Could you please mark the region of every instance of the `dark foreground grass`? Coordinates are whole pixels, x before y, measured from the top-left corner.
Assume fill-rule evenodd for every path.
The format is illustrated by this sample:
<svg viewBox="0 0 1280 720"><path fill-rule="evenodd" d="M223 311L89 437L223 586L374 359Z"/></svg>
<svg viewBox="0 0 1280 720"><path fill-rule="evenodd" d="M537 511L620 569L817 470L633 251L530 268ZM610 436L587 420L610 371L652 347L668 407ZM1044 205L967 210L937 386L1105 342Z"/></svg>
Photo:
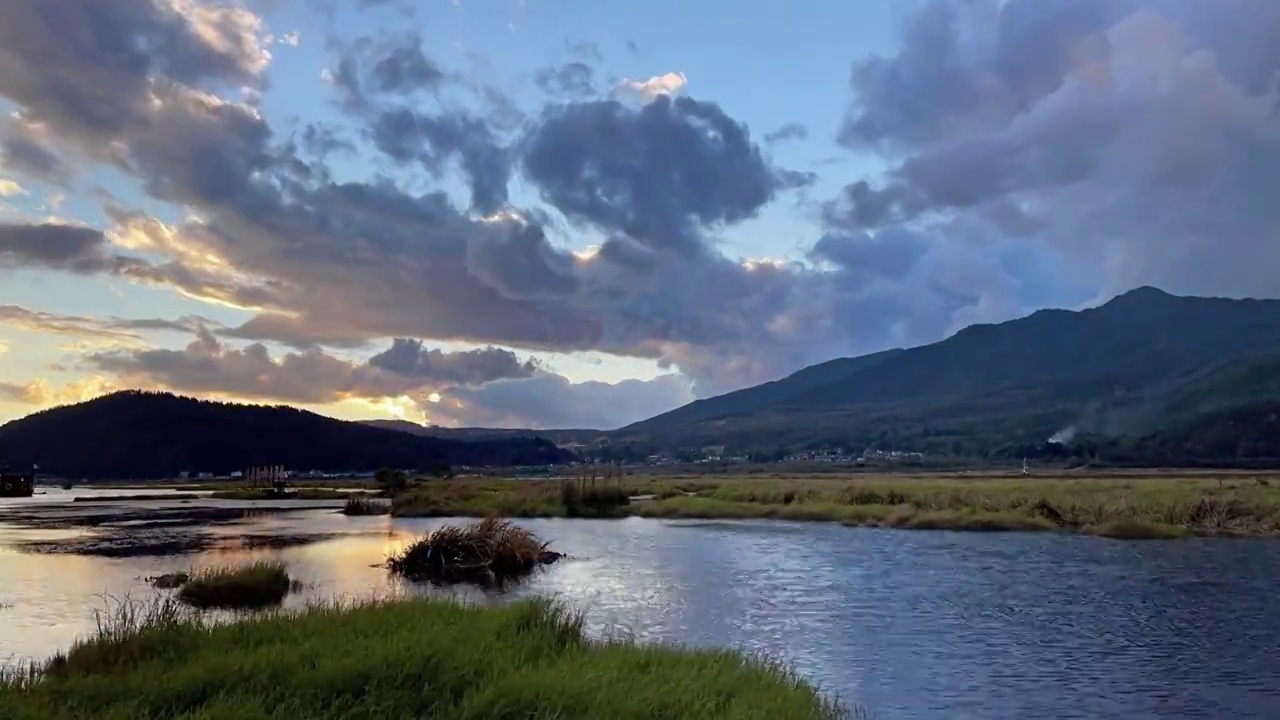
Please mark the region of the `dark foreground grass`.
<svg viewBox="0 0 1280 720"><path fill-rule="evenodd" d="M830 720L856 717L781 665L728 652L589 640L583 635L582 618L549 601L537 599L482 609L440 600L393 600L360 606L329 604L296 614L274 613L219 626L171 607L104 626L98 633L47 665L0 679L0 713L8 720L141 720L165 718L432 718L436 720L654 718L760 720Z"/></svg>
<svg viewBox="0 0 1280 720"><path fill-rule="evenodd" d="M284 563L262 561L240 566L214 567L195 571L179 586L177 598L192 607L203 609L258 609L280 604L294 586Z"/></svg>
<svg viewBox="0 0 1280 720"><path fill-rule="evenodd" d="M743 478L720 476L666 477L625 477L611 481L611 491L637 499L610 507L596 517L632 516L701 519L772 519L839 522L850 525L973 531L1058 531L1090 534L1119 539L1168 539L1191 536L1280 536L1280 485L1260 475L1225 474L1133 475L982 476L976 475L882 475ZM538 517L574 515L563 499L565 485L555 480L453 480L422 486L394 499L393 516L463 516Z"/></svg>

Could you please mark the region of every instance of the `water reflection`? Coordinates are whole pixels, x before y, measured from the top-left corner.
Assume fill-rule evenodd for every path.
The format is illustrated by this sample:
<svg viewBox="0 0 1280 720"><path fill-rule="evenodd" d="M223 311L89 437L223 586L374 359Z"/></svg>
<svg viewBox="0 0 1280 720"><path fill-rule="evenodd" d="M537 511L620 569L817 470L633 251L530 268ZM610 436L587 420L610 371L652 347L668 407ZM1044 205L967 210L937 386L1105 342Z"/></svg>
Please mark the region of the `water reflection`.
<svg viewBox="0 0 1280 720"><path fill-rule="evenodd" d="M631 519L614 522L543 520L523 522L571 556L514 593L559 596L586 610L592 631L768 652L783 657L826 688L869 707L881 718L1280 718L1280 667L1271 653L1280 641L1280 616L1270 611L1270 599L1280 588L1280 545L1262 541L1129 543L1059 536L916 533L773 523L662 522ZM444 520L344 517L329 509L316 509L207 528L210 533L231 535L334 534L337 539L295 547L217 550L192 556L120 558L26 555L0 549L0 599L14 606L1 612L0 656L44 656L86 630L97 593L148 592L141 578L205 563L254 558L283 559L308 587L289 604L338 595L364 597L407 590L374 565ZM4 542L57 531L0 529ZM461 595L478 603L503 601L472 590ZM413 585L411 592L438 592Z"/></svg>

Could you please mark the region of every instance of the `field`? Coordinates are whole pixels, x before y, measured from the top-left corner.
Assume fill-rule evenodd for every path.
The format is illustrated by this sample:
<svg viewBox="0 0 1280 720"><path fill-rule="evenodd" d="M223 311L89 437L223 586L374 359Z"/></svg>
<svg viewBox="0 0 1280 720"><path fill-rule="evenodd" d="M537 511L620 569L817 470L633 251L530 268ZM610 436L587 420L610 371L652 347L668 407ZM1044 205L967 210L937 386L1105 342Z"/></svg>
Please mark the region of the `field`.
<svg viewBox="0 0 1280 720"><path fill-rule="evenodd" d="M1073 531L1118 538L1167 538L1197 535L1280 536L1280 475L1238 472L1143 471L1120 473L1090 473L1081 471L1025 476L1014 473L889 474L765 476L693 475L679 476L629 476L591 481L580 478L571 481L600 496L626 496L627 502L569 507L565 500L565 480L458 479L417 481L392 503L393 516L471 516L548 517L552 516L702 518L775 518L916 529Z"/></svg>
<svg viewBox="0 0 1280 720"><path fill-rule="evenodd" d="M730 652L588 640L582 632L582 618L542 599L483 609L437 600L397 600L361 606L330 605L312 608L300 614L270 613L251 616L232 624L214 625L166 600L140 610L128 606L100 623L99 633L43 666L11 671L0 677L0 707L6 720L135 720L180 717L223 718L269 718L429 717L441 720L495 718L629 718L828 719L853 717L785 668Z"/></svg>

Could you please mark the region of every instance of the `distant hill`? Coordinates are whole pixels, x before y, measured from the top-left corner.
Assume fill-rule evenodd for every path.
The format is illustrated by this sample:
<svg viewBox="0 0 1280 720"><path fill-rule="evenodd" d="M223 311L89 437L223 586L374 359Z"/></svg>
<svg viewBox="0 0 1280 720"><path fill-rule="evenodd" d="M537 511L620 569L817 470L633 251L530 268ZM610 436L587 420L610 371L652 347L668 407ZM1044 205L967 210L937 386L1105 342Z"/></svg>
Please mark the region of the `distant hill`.
<svg viewBox="0 0 1280 720"><path fill-rule="evenodd" d="M1056 433L1097 432L1112 435L1142 435L1212 411L1280 397L1280 301L1181 297L1142 287L1085 311L1044 310L1011 322L970 327L937 344L818 364L781 380L691 404L611 433L614 444L660 447L724 444L739 452L843 445L860 450L869 446L960 454L986 453L1004 443L1039 443Z"/></svg>
<svg viewBox="0 0 1280 720"><path fill-rule="evenodd" d="M494 439L499 438L541 438L557 444L565 444L579 442L588 442L605 434L604 431L587 429L569 429L547 430L492 428L453 428L420 424L404 420L383 419L361 421L364 425L414 434L419 436L461 440Z"/></svg>
<svg viewBox="0 0 1280 720"><path fill-rule="evenodd" d="M16 466L39 464L42 472L64 476L108 479L172 477L183 471L225 473L257 465L283 465L292 469L332 471L366 471L381 467L424 468L441 465L502 466L565 462L573 457L548 441L526 437L492 438L467 441L426 437L333 419L293 408L254 406L204 401L162 393L124 391L83 403L47 410L0 426L0 458Z"/></svg>

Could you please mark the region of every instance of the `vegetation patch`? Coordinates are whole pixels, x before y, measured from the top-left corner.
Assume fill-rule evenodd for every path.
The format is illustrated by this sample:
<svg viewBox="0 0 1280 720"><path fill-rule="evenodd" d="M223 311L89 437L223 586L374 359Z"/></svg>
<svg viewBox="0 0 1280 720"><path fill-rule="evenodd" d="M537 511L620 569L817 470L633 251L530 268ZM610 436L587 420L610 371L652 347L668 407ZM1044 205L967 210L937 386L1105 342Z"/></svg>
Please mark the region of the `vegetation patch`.
<svg viewBox="0 0 1280 720"><path fill-rule="evenodd" d="M391 513L391 504L360 495L347 498L341 513L350 516L384 515Z"/></svg>
<svg viewBox="0 0 1280 720"><path fill-rule="evenodd" d="M1185 528L1162 523L1141 522L1135 521L1115 521L1084 527L1084 532L1101 537L1123 540L1160 540L1184 538L1193 534Z"/></svg>
<svg viewBox="0 0 1280 720"><path fill-rule="evenodd" d="M567 517L615 517L625 514L621 511L630 504L630 493L623 487L617 478L599 478L594 471L582 476L561 481L560 490L560 501Z"/></svg>
<svg viewBox="0 0 1280 720"><path fill-rule="evenodd" d="M534 599L482 609L444 601L417 599L361 605L326 604L297 613L261 613L230 624L217 624L171 605L109 618L97 633L50 662L8 674L0 683L0 706L11 720L144 720L179 717L277 718L428 717L438 720L473 720L481 718L655 718L763 720L833 720L855 716L780 664L727 651L591 640L584 635L582 617L546 600Z"/></svg>
<svg viewBox="0 0 1280 720"><path fill-rule="evenodd" d="M562 557L531 531L516 526L504 519L488 518L466 527L445 526L412 543L399 554L389 559L387 564L389 571L414 581L428 581L440 583L470 583L486 587L504 587L507 583L524 578L542 566L555 562Z"/></svg>
<svg viewBox="0 0 1280 720"><path fill-rule="evenodd" d="M503 517L545 517L549 516L686 518L693 519L770 519L831 522L912 529L1054 531L1091 533L1111 523L1165 526L1159 537L1196 535L1249 536L1280 536L1280 484L1259 475L1214 472L1188 473L1100 473L1079 472L1027 477L1007 474L877 474L756 477L659 475L614 477L594 485L611 493L584 503L581 478L570 481L482 479L455 479L416 486L394 500L391 513L398 516Z"/></svg>
<svg viewBox="0 0 1280 720"><path fill-rule="evenodd" d="M215 499L238 500L329 500L349 498L353 493L327 488L291 488L287 489L265 488L235 488L215 491L209 496Z"/></svg>
<svg viewBox="0 0 1280 720"><path fill-rule="evenodd" d="M246 565L208 568L196 571L179 587L177 596L183 603L199 609L258 609L280 604L295 585L288 573L285 563L261 561Z"/></svg>

